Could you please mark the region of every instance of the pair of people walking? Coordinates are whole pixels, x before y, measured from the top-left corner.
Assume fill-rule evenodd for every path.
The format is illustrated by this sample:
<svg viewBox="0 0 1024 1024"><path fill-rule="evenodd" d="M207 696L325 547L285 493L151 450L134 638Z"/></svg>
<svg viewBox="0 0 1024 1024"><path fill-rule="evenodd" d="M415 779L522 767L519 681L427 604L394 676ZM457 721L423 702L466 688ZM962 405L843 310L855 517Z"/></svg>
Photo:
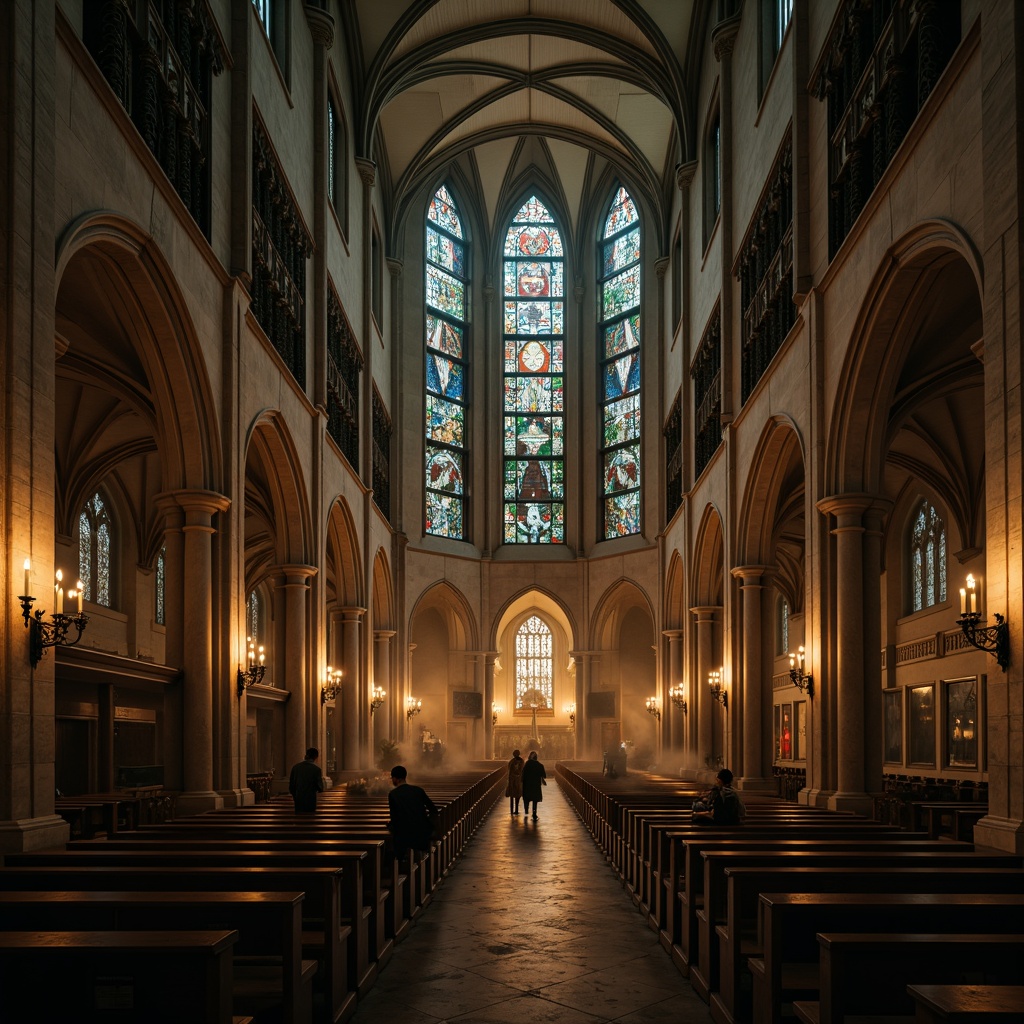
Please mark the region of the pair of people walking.
<svg viewBox="0 0 1024 1024"><path fill-rule="evenodd" d="M508 779L506 787L506 795L510 800L510 815L518 815L521 799L524 805L524 815L529 813L531 802L533 806L532 820L538 820L538 807L543 798L542 787L546 785L546 771L543 764L539 761L537 751L531 751L525 761L521 756L520 751L516 748L508 764Z"/></svg>

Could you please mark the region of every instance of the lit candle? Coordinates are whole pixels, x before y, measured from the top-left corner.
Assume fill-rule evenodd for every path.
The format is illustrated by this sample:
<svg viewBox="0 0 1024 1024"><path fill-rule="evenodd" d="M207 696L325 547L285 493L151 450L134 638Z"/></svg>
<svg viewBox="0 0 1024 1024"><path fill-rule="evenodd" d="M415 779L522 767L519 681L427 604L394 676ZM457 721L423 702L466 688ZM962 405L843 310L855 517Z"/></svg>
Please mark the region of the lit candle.
<svg viewBox="0 0 1024 1024"><path fill-rule="evenodd" d="M80 615L83 610L83 585L81 580L78 580L76 585L77 589L77 610Z"/></svg>
<svg viewBox="0 0 1024 1024"><path fill-rule="evenodd" d="M961 615L966 613L966 588L960 588L960 593Z"/></svg>
<svg viewBox="0 0 1024 1024"><path fill-rule="evenodd" d="M62 571L58 569L56 573L55 597L56 601L56 614L63 614L63 602L64 592L61 585L62 579Z"/></svg>
<svg viewBox="0 0 1024 1024"><path fill-rule="evenodd" d="M265 658L264 650L264 646L260 644L259 649L259 660L260 666L263 666Z"/></svg>
<svg viewBox="0 0 1024 1024"><path fill-rule="evenodd" d="M23 596L30 596L31 593L30 588L30 561L27 557L24 561L24 587Z"/></svg>
<svg viewBox="0 0 1024 1024"><path fill-rule="evenodd" d="M976 592L973 588L970 595L971 609L972 614L977 612L977 597Z"/></svg>

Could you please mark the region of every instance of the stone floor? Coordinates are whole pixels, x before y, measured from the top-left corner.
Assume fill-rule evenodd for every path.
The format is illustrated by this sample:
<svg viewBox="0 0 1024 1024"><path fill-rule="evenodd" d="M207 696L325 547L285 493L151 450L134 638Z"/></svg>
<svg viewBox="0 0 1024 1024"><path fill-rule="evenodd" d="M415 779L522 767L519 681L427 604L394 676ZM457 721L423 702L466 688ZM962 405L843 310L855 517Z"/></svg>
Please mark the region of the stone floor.
<svg viewBox="0 0 1024 1024"><path fill-rule="evenodd" d="M552 778L547 787L537 823L524 815L509 816L506 799L500 799L433 900L393 956L353 1018L355 1024L516 1024L591 1024L614 1021L624 1024L708 1024L711 1014L671 962Z"/></svg>

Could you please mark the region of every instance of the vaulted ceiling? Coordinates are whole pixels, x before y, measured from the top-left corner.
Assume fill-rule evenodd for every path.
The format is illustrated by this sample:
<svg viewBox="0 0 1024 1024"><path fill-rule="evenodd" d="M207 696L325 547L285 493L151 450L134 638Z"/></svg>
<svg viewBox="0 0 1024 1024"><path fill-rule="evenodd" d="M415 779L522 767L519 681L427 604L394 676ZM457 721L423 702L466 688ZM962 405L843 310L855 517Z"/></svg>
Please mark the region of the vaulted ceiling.
<svg viewBox="0 0 1024 1024"><path fill-rule="evenodd" d="M503 206L527 176L540 177L577 228L592 194L615 176L660 215L670 206L677 164L694 157L694 106L704 39L714 3L707 0L355 0L348 9L352 22L345 26L360 107L356 129L357 155L373 160L393 224L402 220L404 207L456 163L483 202L489 221L508 215Z"/></svg>

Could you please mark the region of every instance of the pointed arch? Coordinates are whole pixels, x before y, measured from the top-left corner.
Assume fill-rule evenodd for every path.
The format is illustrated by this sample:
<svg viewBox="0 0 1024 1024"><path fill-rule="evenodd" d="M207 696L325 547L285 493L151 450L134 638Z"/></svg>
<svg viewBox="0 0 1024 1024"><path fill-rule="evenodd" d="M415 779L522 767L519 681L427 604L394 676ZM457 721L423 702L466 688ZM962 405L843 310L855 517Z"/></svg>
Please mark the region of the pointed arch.
<svg viewBox="0 0 1024 1024"><path fill-rule="evenodd" d="M623 577L608 587L598 600L592 618L591 636L590 643L594 649L612 649L616 647L624 617L633 608L641 609L649 619L653 630L656 620L654 606L646 592L631 579Z"/></svg>
<svg viewBox="0 0 1024 1024"><path fill-rule="evenodd" d="M665 575L664 606L663 624L665 629L671 629L676 630L684 628L687 622L686 607L686 594L685 571L682 558L677 550L673 550L670 556L668 567Z"/></svg>
<svg viewBox="0 0 1024 1024"><path fill-rule="evenodd" d="M374 630L383 630L394 629L395 613L394 593L390 565L385 551L380 547L375 556L373 566L373 586L372 601L373 615L372 622Z"/></svg>
<svg viewBox="0 0 1024 1024"><path fill-rule="evenodd" d="M328 517L325 543L326 559L325 587L328 606L364 607L364 581L358 531L350 508L346 500L340 494L332 504Z"/></svg>
<svg viewBox="0 0 1024 1024"><path fill-rule="evenodd" d="M565 268L563 238L557 222L537 193L532 193L507 223L502 251L503 339L503 542L507 544L565 544L564 396L565 362Z"/></svg>
<svg viewBox="0 0 1024 1024"><path fill-rule="evenodd" d="M417 617L429 610L434 610L445 624L448 646L452 650L478 650L479 626L469 601L459 589L444 579L431 585L419 596L409 614L410 636L414 634Z"/></svg>
<svg viewBox="0 0 1024 1024"><path fill-rule="evenodd" d="M581 641L578 627L573 618L570 610L561 598L545 588L533 585L523 589L509 598L495 615L490 632L490 643L492 648L499 649L499 639L511 623L520 621L536 610L552 621L557 622L563 631L571 648L575 649Z"/></svg>
<svg viewBox="0 0 1024 1024"><path fill-rule="evenodd" d="M721 516L717 508L709 503L705 509L695 536L693 560L691 571L690 589L692 596L691 604L695 606L721 606L724 600L725 561L724 534Z"/></svg>

